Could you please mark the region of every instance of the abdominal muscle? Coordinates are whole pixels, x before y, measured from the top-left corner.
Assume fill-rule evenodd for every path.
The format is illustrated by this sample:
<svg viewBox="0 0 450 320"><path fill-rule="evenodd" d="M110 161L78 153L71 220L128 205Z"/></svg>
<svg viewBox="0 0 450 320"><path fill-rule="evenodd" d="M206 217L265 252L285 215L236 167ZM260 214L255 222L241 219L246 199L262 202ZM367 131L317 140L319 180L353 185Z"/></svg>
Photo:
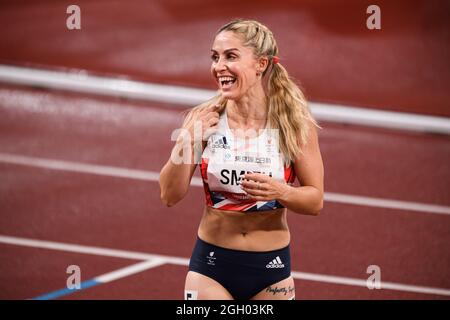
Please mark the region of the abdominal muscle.
<svg viewBox="0 0 450 320"><path fill-rule="evenodd" d="M282 208L269 211L257 212L242 212L221 210L206 206L204 210L198 231L198 235L202 240L211 244L226 248L247 251L270 251L286 247L289 243L290 239L290 235L287 223L287 209Z"/></svg>

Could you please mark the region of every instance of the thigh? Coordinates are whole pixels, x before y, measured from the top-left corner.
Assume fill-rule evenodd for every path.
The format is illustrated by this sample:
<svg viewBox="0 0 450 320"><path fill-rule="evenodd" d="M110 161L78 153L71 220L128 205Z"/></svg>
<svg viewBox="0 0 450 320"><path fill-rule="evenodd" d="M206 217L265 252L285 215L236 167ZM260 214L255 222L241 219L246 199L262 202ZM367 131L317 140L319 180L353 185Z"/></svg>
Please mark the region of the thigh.
<svg viewBox="0 0 450 320"><path fill-rule="evenodd" d="M267 287L254 296L251 300L291 300L295 299L295 287L293 278L291 276L287 278L271 285Z"/></svg>
<svg viewBox="0 0 450 320"><path fill-rule="evenodd" d="M197 272L189 271L186 278L185 287L185 294L184 298L187 300L192 299L197 300L233 300L233 297L231 295L221 284L214 280Z"/></svg>

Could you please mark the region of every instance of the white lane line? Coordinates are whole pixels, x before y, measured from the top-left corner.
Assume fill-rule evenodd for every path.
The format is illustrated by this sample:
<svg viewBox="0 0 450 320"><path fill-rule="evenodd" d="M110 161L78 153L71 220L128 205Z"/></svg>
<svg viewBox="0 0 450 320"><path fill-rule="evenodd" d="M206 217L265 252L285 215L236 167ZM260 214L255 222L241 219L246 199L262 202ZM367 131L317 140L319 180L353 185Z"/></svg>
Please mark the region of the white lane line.
<svg viewBox="0 0 450 320"><path fill-rule="evenodd" d="M163 261L167 263L184 266L189 264L189 259L181 258L152 254L123 250L111 249L96 247L56 242L42 240L38 240L0 235L0 243L4 243L8 244L39 248L44 249L65 251L68 252L82 253L103 256L139 260L148 260Z"/></svg>
<svg viewBox="0 0 450 320"><path fill-rule="evenodd" d="M154 259L140 262L111 272L95 277L94 280L101 283L106 283L138 273L149 269L163 265L167 262L163 259L158 259Z"/></svg>
<svg viewBox="0 0 450 320"><path fill-rule="evenodd" d="M367 280L363 280L361 279L326 275L301 272L296 272L291 272L292 277L296 279L303 280L321 282L344 285L364 287L367 288ZM426 294L432 294L446 296L450 296L450 290L447 289L408 285L397 283L380 281L381 289L390 290L410 292Z"/></svg>
<svg viewBox="0 0 450 320"><path fill-rule="evenodd" d="M159 177L159 174L155 172L131 169L116 167L83 163L51 159L16 155L12 154L0 153L0 162L28 166L37 167L47 169L65 171L83 173L133 179L153 181L158 181Z"/></svg>
<svg viewBox="0 0 450 320"><path fill-rule="evenodd" d="M116 96L141 99L149 101L157 101L183 105L183 107L198 104L207 100L215 95L215 91L176 86L147 83L118 78L102 77L90 75L83 69L76 72L67 72L20 67L4 65L0 65L0 81L23 85L29 85L80 92L84 92L110 96ZM445 117L428 116L397 112L360 108L338 105L310 102L311 111L317 120L397 129L446 134L450 134L450 119Z"/></svg>
<svg viewBox="0 0 450 320"><path fill-rule="evenodd" d="M125 178L143 180L157 182L159 179L159 173L150 171L130 169L108 166L88 164L59 160L24 156L2 153L0 153L0 162L18 165L37 167L46 169L59 170L73 172ZM324 196L325 201L330 202L358 205L371 207L395 209L420 212L439 214L450 215L450 207L437 205L386 199L367 197L326 192ZM202 179L194 176L191 181L191 185L197 187L202 187Z"/></svg>
<svg viewBox="0 0 450 320"><path fill-rule="evenodd" d="M450 215L450 207L414 202L409 202L403 201L378 198L366 197L362 196L348 195L326 192L324 195L324 200L326 201L340 203L357 205L373 207L395 209L411 211L423 212L439 214L443 214Z"/></svg>
<svg viewBox="0 0 450 320"><path fill-rule="evenodd" d="M152 259L154 260L143 261L105 274L101 275L89 280L81 282L81 289L73 289L65 288L50 292L42 294L32 299L35 300L50 300L60 298L67 295L99 285L111 282L149 269L160 266L165 264L164 260L158 259Z"/></svg>
<svg viewBox="0 0 450 320"><path fill-rule="evenodd" d="M121 258L140 260L154 260L153 263L158 265L166 263L187 266L189 265L189 259L177 257L135 252L123 250L108 249L96 247L63 243L32 239L15 237L0 235L0 243L38 248L80 253ZM346 285L355 286L361 286L366 287L366 280L319 274L308 273L293 271L292 276L297 279ZM383 289L403 291L430 294L450 296L450 290L439 288L413 286L396 283L387 282L380 285ZM104 275L107 280L112 281L116 276L114 272ZM153 264L149 262L148 264L143 263L136 265L136 270Z"/></svg>

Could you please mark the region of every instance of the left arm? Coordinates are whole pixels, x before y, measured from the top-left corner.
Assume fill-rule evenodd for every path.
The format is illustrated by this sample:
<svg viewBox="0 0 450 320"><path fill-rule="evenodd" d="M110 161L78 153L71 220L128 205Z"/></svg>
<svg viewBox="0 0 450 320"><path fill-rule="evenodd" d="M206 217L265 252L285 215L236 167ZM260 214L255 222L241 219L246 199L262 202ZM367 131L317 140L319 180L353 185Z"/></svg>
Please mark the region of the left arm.
<svg viewBox="0 0 450 320"><path fill-rule="evenodd" d="M323 163L319 147L317 131L315 127L311 125L308 143L303 147L303 154L299 155L294 162L294 168L301 187L294 187L285 183L279 182L265 175L256 173L246 174L241 184L244 191L248 193L251 198L257 201L267 201L275 199L289 209L300 214L313 215L318 215L323 207L324 181L324 172Z"/></svg>

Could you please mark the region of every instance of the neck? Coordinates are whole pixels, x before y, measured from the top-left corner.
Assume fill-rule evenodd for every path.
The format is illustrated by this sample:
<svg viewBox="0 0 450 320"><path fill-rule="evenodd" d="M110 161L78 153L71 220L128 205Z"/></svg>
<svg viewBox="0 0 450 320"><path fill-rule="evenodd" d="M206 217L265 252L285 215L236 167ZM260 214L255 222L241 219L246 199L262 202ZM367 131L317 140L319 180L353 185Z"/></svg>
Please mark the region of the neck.
<svg viewBox="0 0 450 320"><path fill-rule="evenodd" d="M229 113L231 113L239 118L239 122L246 123L250 121L258 120L265 121L267 118L267 103L265 94L263 90L262 86L255 86L251 90L238 100L229 101L228 107Z"/></svg>

